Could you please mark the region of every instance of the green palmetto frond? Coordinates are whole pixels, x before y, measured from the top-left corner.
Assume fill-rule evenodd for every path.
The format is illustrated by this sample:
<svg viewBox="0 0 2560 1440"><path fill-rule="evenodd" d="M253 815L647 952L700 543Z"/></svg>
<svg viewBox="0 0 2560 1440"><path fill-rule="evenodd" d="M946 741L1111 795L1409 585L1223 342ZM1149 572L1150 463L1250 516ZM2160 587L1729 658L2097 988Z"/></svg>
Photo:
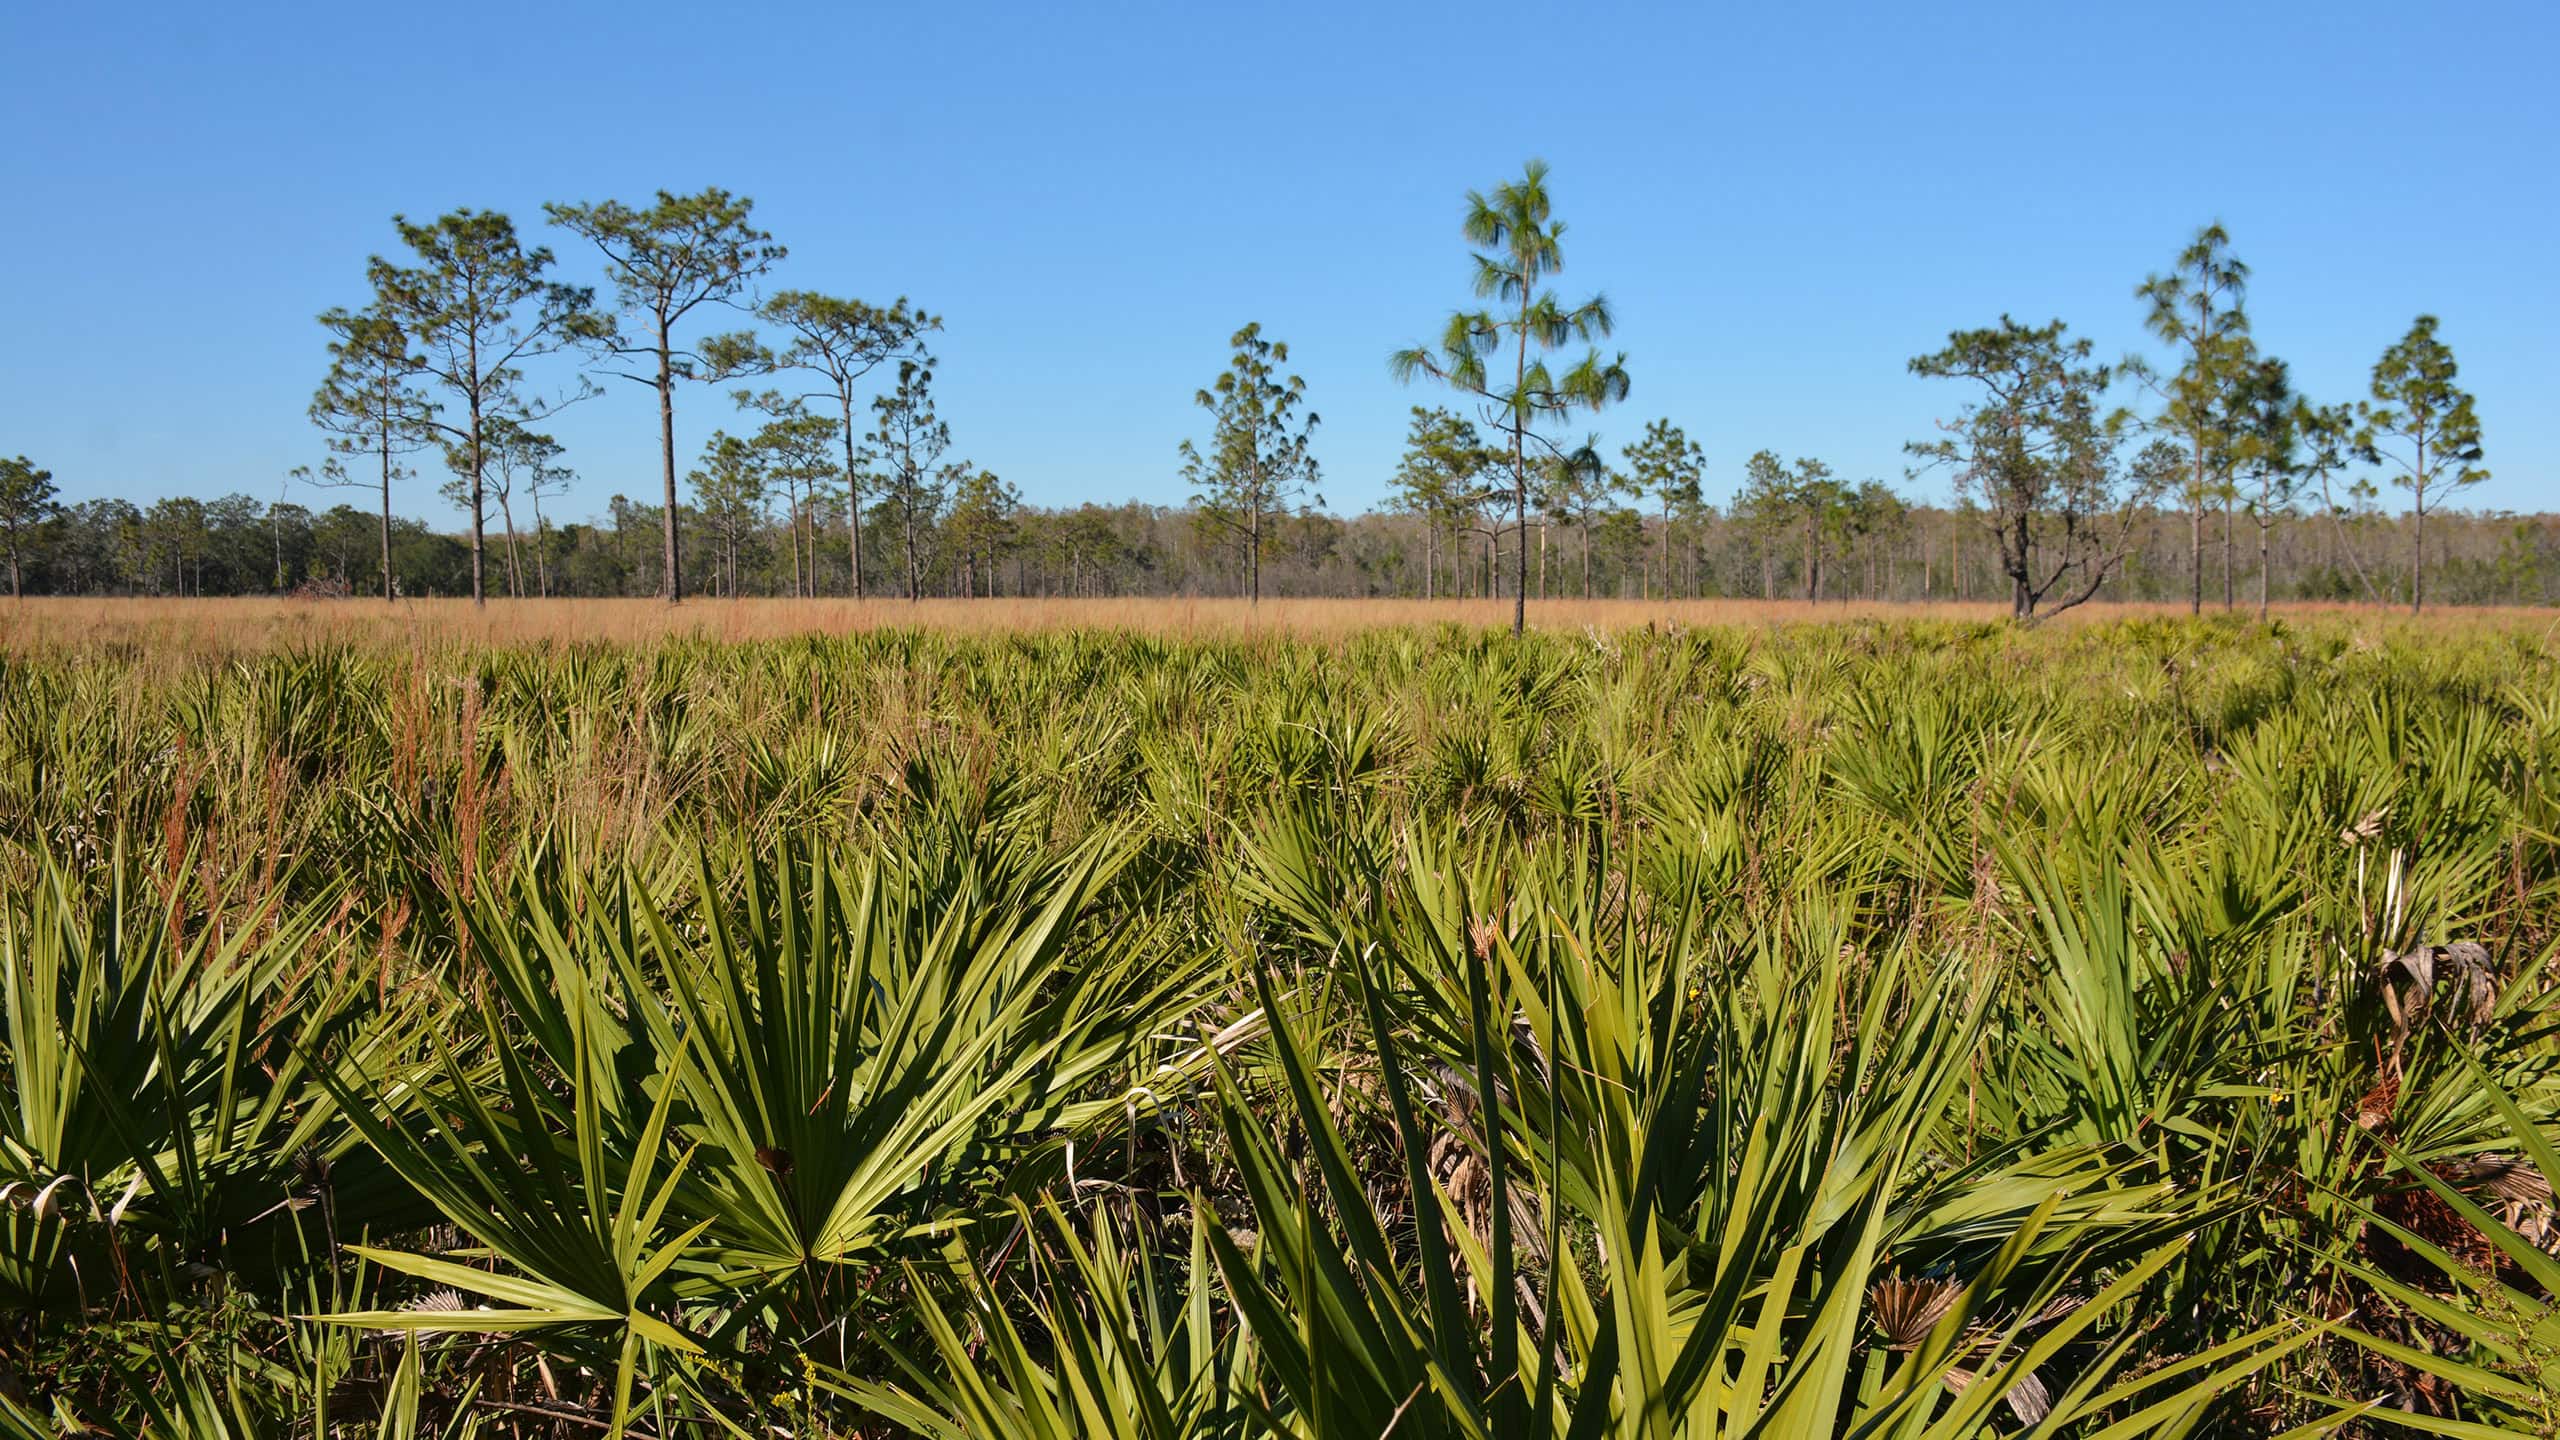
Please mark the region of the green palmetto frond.
<svg viewBox="0 0 2560 1440"><path fill-rule="evenodd" d="M1134 1052L1115 1020L1165 1000L1159 979L1132 988L1106 965L1062 971L1068 934L1122 854L1106 845L1048 862L1011 857L981 830L945 844L929 827L906 845L849 870L788 846L775 856L706 855L672 888L625 875L607 885L567 876L530 854L514 892L484 891L468 927L491 987L469 1046L430 1034L434 1065L388 1076L334 1078L332 1089L368 1108L354 1125L435 1207L515 1273L490 1273L436 1258L370 1248L360 1253L404 1274L502 1302L459 1313L365 1311L329 1315L337 1323L383 1329L604 1335L620 1396L658 1359L656 1384L683 1384L689 1359L726 1340L688 1329L679 1316L706 1296L757 1294L814 1330L900 1247L971 1225L977 1200L1016 1173L1050 1174L1080 1086Z"/></svg>
<svg viewBox="0 0 2560 1440"><path fill-rule="evenodd" d="M2560 1073L2551 1015L2560 719L2541 625L2486 616L2432 626L2304 614L2262 627L2141 615L2027 632L1969 618L1529 633L1388 626L1324 636L934 631L521 646L409 638L169 663L91 647L0 662L0 1431L389 1433L608 1427L625 1377L632 1432L1206 1435L1930 1436L2276 1432L2339 1423L2471 1436L2547 1425L2551 1144ZM1488 491L1482 435L1445 413L1428 426L1449 496ZM1577 457L1579 428L1530 440L1540 482ZM1548 396L1571 388L1576 344L1537 357Z"/></svg>
<svg viewBox="0 0 2560 1440"><path fill-rule="evenodd" d="M1202 1225L1191 1225L1188 1259L1180 1266L1156 1249L1144 1220L1131 1220L1126 1230L1104 1209L1081 1229L1055 1203L1016 1211L1030 1254L1017 1303L1029 1312L1030 1330L1013 1318L1016 1304L961 1253L955 1254L959 1307L934 1299L934 1275L918 1266L908 1273L928 1347L923 1354L894 1353L902 1378L894 1385L831 1374L822 1383L885 1418L933 1436L995 1440L1067 1440L1071 1437L1136 1440L1197 1440L1244 1433L1258 1363L1253 1335L1234 1326L1215 1296Z"/></svg>
<svg viewBox="0 0 2560 1440"><path fill-rule="evenodd" d="M0 1290L21 1303L63 1303L116 1271L107 1256L125 1244L156 1244L262 1275L273 1261L264 1242L322 1203L360 1225L393 1218L405 1209L360 1159L347 1162L350 1140L304 1053L325 1046L356 1054L379 1039L358 983L309 963L332 948L326 934L337 900L329 890L288 909L272 902L223 927L196 918L194 898L145 876L120 852L101 867L102 894L68 871L48 864L24 902L0 910L0 1042L8 1072L0 1103Z"/></svg>
<svg viewBox="0 0 2560 1440"><path fill-rule="evenodd" d="M2470 1437L2517 1433L2560 1420L2560 1261L2550 1241L2552 1187L2560 1182L2560 1146L2477 1061L2465 1056L2466 1078L2495 1109L2505 1129L2499 1141L2522 1154L2517 1170L2536 1179L2542 1233L2538 1239L2520 1232L2508 1214L2491 1208L2497 1196L2454 1183L2452 1167L2424 1162L2394 1147L2392 1158L2412 1189L2427 1196L2455 1223L2422 1235L2406 1218L2393 1218L2372 1201L2355 1203L2366 1221L2438 1278L2438 1285L2419 1284L2407 1268L2353 1261L2353 1270L2402 1316L2415 1316L2451 1344L2420 1345L2378 1336L2374 1318L2360 1317L2345 1333L2381 1358L2442 1382L2461 1398L2461 1414L2432 1416L2378 1408L2371 1415L2425 1433ZM2449 1251L2455 1229L2490 1248L2488 1257Z"/></svg>
<svg viewBox="0 0 2560 1440"><path fill-rule="evenodd" d="M455 1259L355 1245L349 1251L394 1272L497 1302L496 1307L337 1311L314 1317L335 1325L416 1333L504 1334L549 1331L571 1345L591 1334L598 1342L593 1361L613 1376L612 1431L619 1435L633 1416L634 1388L657 1356L699 1356L703 1344L671 1318L679 1294L671 1274L710 1223L704 1218L679 1231L669 1214L690 1157L667 1125L677 1086L664 1083L635 1131L626 1131L604 1098L614 1083L594 1065L577 1064L565 1075L565 1098L514 1048L497 1005L484 1002L479 1013L500 1103L484 1094L484 1067L466 1062L438 1036L439 1064L409 1076L400 1088L422 1096L415 1102L380 1094L365 1099L392 1102L377 1114L339 1080L330 1082L353 1105L349 1122L410 1183L507 1270L489 1270ZM576 1014L570 1041L582 1060L590 1047L587 1015Z"/></svg>
<svg viewBox="0 0 2560 1440"><path fill-rule="evenodd" d="M1374 915L1299 911L1352 967L1406 1162L1413 1228L1401 1245L1350 1155L1289 1022L1275 1025L1274 1042L1336 1231L1328 1231L1229 1087L1229 1124L1253 1205L1258 1251L1220 1243L1219 1262L1293 1409L1276 1422L1297 1433L1346 1433L1391 1417L1399 1432L1628 1434L1859 1433L1964 1434L2004 1397L2045 1390L2035 1376L2176 1261L2198 1210L2163 1186L2122 1183L2123 1167L2089 1151L2061 1167L2014 1152L1948 1171L1931 1154L1985 1030L1952 982L1913 991L1879 977L1863 1006L1846 993L1834 933L1807 931L1806 955L1832 959L1699 1014L1691 997L1706 978L1677 918L1652 941L1625 916L1601 929L1579 866L1481 869L1437 847L1412 853ZM2134 1330L2064 1388L2063 1416L2115 1413L2136 1394L2161 1425L2314 1332L2284 1326L2137 1381L2106 1385ZM1509 1156L1482 1197L1453 1193L1419 1159L1435 1148L1403 1082L1408 1042L1500 1103L1461 1134L1479 1157ZM1973 1282L1909 1360L1892 1365L1861 1338L1865 1297L1888 1252L1968 1266ZM1968 1328L1991 1312L2046 1318L2065 1287L2108 1270L2089 1303L1983 1340ZM1310 897L1293 846L1268 855L1267 894ZM1444 1232L1488 1311L1476 1311L1439 1276ZM1557 1226L1589 1231L1594 1271L1553 1238ZM1541 1198L1514 1226L1507 1183ZM1488 1035L1487 1017L1517 1011L1516 1035ZM1526 1404L1500 1425L1493 1408L1508 1391ZM1535 1247L1511 1238L1542 1226L1552 1233Z"/></svg>
<svg viewBox="0 0 2560 1440"><path fill-rule="evenodd" d="M702 983L677 973L673 1006L643 1010L664 1044L691 1043L691 1067L684 1080L697 1128L721 1163L700 1173L702 1213L719 1217L711 1253L720 1265L819 1282L812 1269L863 1261L899 1236L966 1218L918 1208L917 1181L931 1175L947 1186L974 1170L1001 1171L1011 1150L1042 1145L1078 1085L1122 1055L1094 1005L1113 979L1101 965L1071 976L1059 969L1080 910L1116 860L1102 850L1012 876L960 874L930 886L890 865L869 866L858 878L794 853L737 877L750 905L741 922L711 921Z"/></svg>

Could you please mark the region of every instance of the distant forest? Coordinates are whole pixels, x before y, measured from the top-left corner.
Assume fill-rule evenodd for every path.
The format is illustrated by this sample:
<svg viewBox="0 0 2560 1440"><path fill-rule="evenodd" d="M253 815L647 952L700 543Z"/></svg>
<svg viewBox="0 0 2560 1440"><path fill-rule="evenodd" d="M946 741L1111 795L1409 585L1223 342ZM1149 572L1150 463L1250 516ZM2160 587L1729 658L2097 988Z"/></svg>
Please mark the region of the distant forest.
<svg viewBox="0 0 2560 1440"><path fill-rule="evenodd" d="M1710 511L1671 520L1631 508L1610 509L1586 525L1531 521L1530 597L1765 597L1904 601L2007 600L2009 587L1978 511L1893 503L1880 513L1807 539L1801 519ZM144 508L112 498L63 507L26 548L25 593L148 596L379 593L379 517L349 504L320 509L235 495L207 502L173 497ZM1244 569L1226 527L1194 509L1133 503L1068 509L1012 508L980 524L938 525L921 569L920 593L933 596L1209 596L1241 593ZM1422 517L1386 512L1344 517L1310 509L1274 518L1260 567L1264 594L1291 596L1510 596L1509 538L1479 529L1426 538ZM528 516L517 536L493 535L492 595L645 597L661 594L661 509L615 497L606 516L568 523ZM688 505L679 512L688 592L719 595L843 595L850 590L842 502L819 499L794 535L777 514L737 527ZM2409 522L2372 510L2288 517L2270 532L2269 592L2274 600L2407 602ZM2430 514L2426 535L2429 599L2454 604L2560 604L2560 515ZM2194 590L2187 518L2163 511L2144 518L2129 556L2100 589L2098 600L2184 601ZM469 537L396 516L391 530L394 590L405 597L470 594ZM2211 518L2202 574L2207 606L2256 603L2259 569L2255 526L2242 514L2225 545L2219 516ZM894 515L866 521L867 593L900 595L900 538Z"/></svg>

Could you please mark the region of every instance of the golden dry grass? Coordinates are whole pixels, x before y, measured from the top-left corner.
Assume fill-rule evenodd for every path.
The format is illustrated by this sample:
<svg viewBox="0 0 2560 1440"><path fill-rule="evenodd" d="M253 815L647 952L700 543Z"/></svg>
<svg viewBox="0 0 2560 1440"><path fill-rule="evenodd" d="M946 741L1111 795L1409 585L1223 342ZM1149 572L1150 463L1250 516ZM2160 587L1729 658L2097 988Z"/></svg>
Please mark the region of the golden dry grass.
<svg viewBox="0 0 2560 1440"><path fill-rule="evenodd" d="M1191 636L1264 633L1322 637L1393 626L1502 628L1513 614L1509 600L1275 599L1252 605L1236 599L1143 597L1089 600L697 599L676 607L644 599L499 600L479 609L459 599L383 602L374 600L46 598L0 603L0 651L28 652L99 647L164 654L254 652L322 643L430 648L639 642L680 635L736 641L910 627L969 633L1088 630ZM1553 600L1531 602L1530 625L1547 631L1628 630L1651 625L1753 627L1850 620L1998 621L2006 608L1990 603L1888 604L1716 599L1691 601ZM2428 627L2551 628L2548 609L2463 609L2438 612L2420 622ZM2356 606L2300 604L2275 607L2286 619L2319 616L2384 629L2410 623L2404 612ZM2107 604L2070 611L2061 623L2077 625L2144 615L2182 615L2183 605Z"/></svg>

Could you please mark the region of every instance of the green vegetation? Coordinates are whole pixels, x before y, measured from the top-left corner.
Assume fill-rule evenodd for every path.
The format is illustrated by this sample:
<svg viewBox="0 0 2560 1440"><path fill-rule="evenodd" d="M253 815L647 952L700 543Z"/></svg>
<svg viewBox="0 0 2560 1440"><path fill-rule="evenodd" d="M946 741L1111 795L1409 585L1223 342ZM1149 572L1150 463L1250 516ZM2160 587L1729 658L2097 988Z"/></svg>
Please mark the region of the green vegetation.
<svg viewBox="0 0 2560 1440"><path fill-rule="evenodd" d="M2560 661L2539 625L2150 618L2041 627L1913 622L1558 635L1376 629L1326 638L884 632L775 641L197 652L33 646L0 657L0 1435L151 1435L1788 1436L2555 1433L2560 1376L2552 966L2560 924Z"/></svg>

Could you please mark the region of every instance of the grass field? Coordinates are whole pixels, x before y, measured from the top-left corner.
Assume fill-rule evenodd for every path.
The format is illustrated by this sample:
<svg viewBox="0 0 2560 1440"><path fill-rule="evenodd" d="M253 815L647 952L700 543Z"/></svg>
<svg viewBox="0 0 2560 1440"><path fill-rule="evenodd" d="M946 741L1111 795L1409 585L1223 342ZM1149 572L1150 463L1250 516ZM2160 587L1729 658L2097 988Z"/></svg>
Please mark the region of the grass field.
<svg viewBox="0 0 2560 1440"><path fill-rule="evenodd" d="M1253 605L1231 599L697 600L675 608L653 600L493 601L481 608L460 600L409 601L252 599L189 600L34 598L0 608L0 650L73 652L92 647L132 647L167 656L271 650L320 644L516 646L571 642L638 644L675 636L737 641L908 628L996 635L1064 630L1126 631L1159 636L1222 637L1259 633L1326 637L1384 628L1505 626L1511 614L1508 600L1276 599ZM1532 606L1530 626L1547 632L1911 621L2005 621L2006 605L1730 600L1669 601L1550 600ZM2430 635L2511 629L2550 633L2556 620L2547 608L2455 610L2422 622ZM2364 607L2292 604L2275 607L2288 622L2330 621L2367 633L2392 633L2401 616ZM2184 616L2184 606L2115 605L2071 611L2046 624L2071 627Z"/></svg>
<svg viewBox="0 0 2560 1440"><path fill-rule="evenodd" d="M2560 942L2560 651L2549 612L2283 612L2272 622L2094 609L2027 630L1976 609L1550 603L1516 641L1496 605L1194 602L370 604L37 602L0 610L0 1435L160 1435L1701 1436L2560 1433L2560 1059L2550 973Z"/></svg>

